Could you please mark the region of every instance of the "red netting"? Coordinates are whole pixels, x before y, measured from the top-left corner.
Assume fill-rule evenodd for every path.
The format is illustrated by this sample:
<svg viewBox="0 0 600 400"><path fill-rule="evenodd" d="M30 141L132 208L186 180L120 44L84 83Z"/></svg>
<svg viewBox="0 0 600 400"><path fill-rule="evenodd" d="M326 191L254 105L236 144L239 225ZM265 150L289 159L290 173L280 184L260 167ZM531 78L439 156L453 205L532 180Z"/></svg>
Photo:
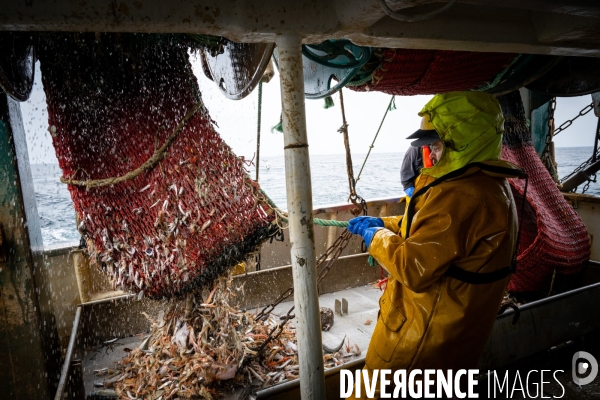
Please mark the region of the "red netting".
<svg viewBox="0 0 600 400"><path fill-rule="evenodd" d="M395 49L385 49L382 64L375 71L371 82L351 89L359 91L378 91L395 95L408 95L431 94L475 89L481 84L493 81L496 76L512 62L517 55L510 53L493 53L435 50Z"/></svg>
<svg viewBox="0 0 600 400"><path fill-rule="evenodd" d="M548 288L553 271L562 274L572 274L580 271L584 262L590 258L590 244L586 228L579 216L566 201L538 156L533 145L523 144L515 147L503 146L502 158L522 167L530 177L527 193L527 202L521 234L521 240L517 261L517 272L513 274L508 287L509 291L519 292L536 291ZM519 212L525 180L510 180Z"/></svg>
<svg viewBox="0 0 600 400"><path fill-rule="evenodd" d="M113 185L89 188L69 185L78 220L78 228L86 240L91 259L98 261L113 278L116 285L154 297L174 294L211 280L240 261L276 230L273 212L260 198L259 187L246 175L242 162L223 141L214 129L207 111L202 107L186 122L160 162L134 179ZM174 131L189 111L201 100L185 47L168 42L141 46L135 34L130 47L121 36L103 35L104 44L97 44L93 35L75 37L66 35L50 35L40 56L48 108L50 130L57 156L65 178L87 180L121 176L145 163Z"/></svg>
<svg viewBox="0 0 600 400"><path fill-rule="evenodd" d="M502 154L502 158L520 166L528 174L529 180L517 261L517 271L512 276L507 289L513 292L532 292L550 289L551 278L554 272L567 275L579 272L590 255L590 244L585 226L574 210L566 201L548 171L544 166L531 143L531 132L527 124L522 100L518 90L498 97L505 118ZM520 214L525 180L510 180L518 211Z"/></svg>

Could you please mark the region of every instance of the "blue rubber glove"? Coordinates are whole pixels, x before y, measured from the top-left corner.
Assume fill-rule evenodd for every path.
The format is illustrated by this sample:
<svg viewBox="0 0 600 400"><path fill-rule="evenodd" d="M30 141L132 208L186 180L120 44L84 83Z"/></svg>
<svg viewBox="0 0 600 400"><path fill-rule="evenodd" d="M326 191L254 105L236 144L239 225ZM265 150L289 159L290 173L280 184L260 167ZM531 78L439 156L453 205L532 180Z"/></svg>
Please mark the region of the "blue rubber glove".
<svg viewBox="0 0 600 400"><path fill-rule="evenodd" d="M378 230L383 229L380 227L373 227L365 229L362 235L368 251L368 249L369 249L371 242L374 236Z"/></svg>
<svg viewBox="0 0 600 400"><path fill-rule="evenodd" d="M404 191L409 198L412 197L412 196L414 192L414 187L410 187L404 190Z"/></svg>
<svg viewBox="0 0 600 400"><path fill-rule="evenodd" d="M349 221L349 225L347 228L351 233L360 235L362 236L365 229L373 227L384 227L383 219L373 217L365 216L361 216L352 219Z"/></svg>

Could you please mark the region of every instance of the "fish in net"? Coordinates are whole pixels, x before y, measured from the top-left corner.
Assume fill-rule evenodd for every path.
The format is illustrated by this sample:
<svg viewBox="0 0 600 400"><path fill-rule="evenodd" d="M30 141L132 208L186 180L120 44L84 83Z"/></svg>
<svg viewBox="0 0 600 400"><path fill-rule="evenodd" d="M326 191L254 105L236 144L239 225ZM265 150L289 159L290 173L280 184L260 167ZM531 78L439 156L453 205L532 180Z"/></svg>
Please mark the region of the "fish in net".
<svg viewBox="0 0 600 400"><path fill-rule="evenodd" d="M86 243L91 262L96 264L111 277L115 286L155 298L180 294L211 282L241 261L264 241L279 232L276 215L261 193L258 184L249 178L242 161L220 137L204 105L189 59L189 43L179 35L64 33L53 33L40 36L39 55L49 114L49 130L63 176L61 180L67 184L76 210L77 226Z"/></svg>
<svg viewBox="0 0 600 400"><path fill-rule="evenodd" d="M526 120L522 101L518 90L498 97L505 119L505 132L503 138L502 158L520 166L528 174L529 178L518 252L516 273L512 274L508 287L509 292L535 292L548 289L554 272L564 275L572 275L581 271L583 264L589 260L591 248L587 230L582 220L565 199L548 171L544 166L532 144L531 133ZM524 180L509 179L519 214L521 211L520 206L523 196Z"/></svg>

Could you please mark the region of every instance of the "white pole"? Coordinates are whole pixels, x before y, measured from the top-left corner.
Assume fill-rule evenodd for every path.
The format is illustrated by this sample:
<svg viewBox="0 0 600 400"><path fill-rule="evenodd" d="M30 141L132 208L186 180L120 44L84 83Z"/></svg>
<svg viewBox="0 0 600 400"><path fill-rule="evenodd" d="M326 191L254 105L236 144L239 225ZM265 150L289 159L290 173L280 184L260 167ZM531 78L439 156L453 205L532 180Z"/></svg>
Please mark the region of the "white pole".
<svg viewBox="0 0 600 400"><path fill-rule="evenodd" d="M301 38L293 36L278 37L277 42L282 102L287 203L294 288L295 315L298 322L297 331L300 371L300 386L302 399L325 399L325 388L320 317L316 278L314 239L314 229L312 217L312 190L305 115L304 82L301 49Z"/></svg>

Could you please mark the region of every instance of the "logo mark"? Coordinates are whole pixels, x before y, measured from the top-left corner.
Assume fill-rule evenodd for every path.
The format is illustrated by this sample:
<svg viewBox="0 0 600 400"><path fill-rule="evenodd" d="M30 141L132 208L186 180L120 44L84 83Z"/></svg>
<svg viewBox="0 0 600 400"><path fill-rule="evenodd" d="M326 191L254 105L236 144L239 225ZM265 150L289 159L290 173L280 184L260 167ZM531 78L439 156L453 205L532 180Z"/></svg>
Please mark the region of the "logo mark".
<svg viewBox="0 0 600 400"><path fill-rule="evenodd" d="M573 382L581 386L586 385L590 383L595 379L598 374L598 363L594 356L587 352L583 351L579 351L574 354L572 360L572 374ZM587 377L579 377L586 374L588 374ZM579 361L583 359L584 361Z"/></svg>

